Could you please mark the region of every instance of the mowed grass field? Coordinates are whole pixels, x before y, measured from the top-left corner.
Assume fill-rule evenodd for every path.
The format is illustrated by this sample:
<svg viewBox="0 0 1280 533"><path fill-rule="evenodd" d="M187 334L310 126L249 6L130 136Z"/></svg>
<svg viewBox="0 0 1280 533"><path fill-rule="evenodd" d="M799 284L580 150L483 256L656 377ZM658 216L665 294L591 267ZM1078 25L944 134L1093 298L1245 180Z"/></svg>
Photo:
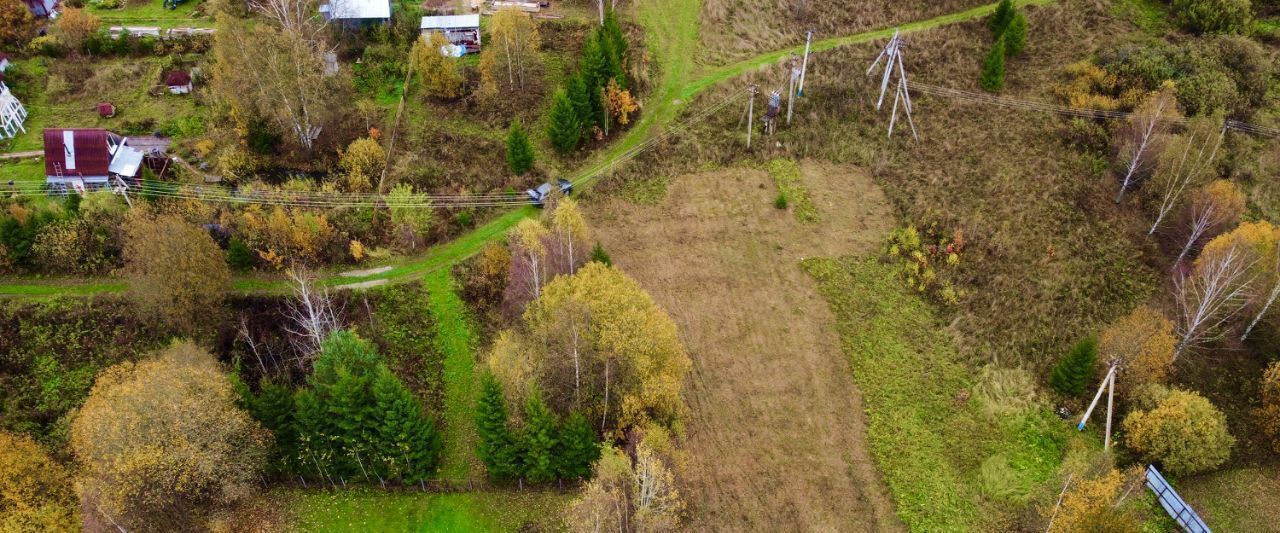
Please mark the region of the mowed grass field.
<svg viewBox="0 0 1280 533"><path fill-rule="evenodd" d="M390 493L368 490L348 490L335 492L305 491L283 491L276 498L291 519L291 531L314 533L367 532L447 532L468 533L511 532L530 527L540 530L555 530L561 527L560 514L572 495L551 491L444 493L428 493L408 492Z"/></svg>
<svg viewBox="0 0 1280 533"><path fill-rule="evenodd" d="M682 446L689 454L680 489L688 502L687 531L767 531L783 525L802 531L892 531L902 528L866 451L862 402L839 346L834 318L799 265L804 257L870 252L892 224L888 201L865 173L852 167L806 162L800 165L798 184L808 192L820 222L801 222L794 212L773 207L778 191L768 171L754 168L728 168L672 178L664 195L660 186L620 193L635 200L611 199L589 205L589 222L616 265L638 281L673 318L695 364L683 392L689 407Z"/></svg>

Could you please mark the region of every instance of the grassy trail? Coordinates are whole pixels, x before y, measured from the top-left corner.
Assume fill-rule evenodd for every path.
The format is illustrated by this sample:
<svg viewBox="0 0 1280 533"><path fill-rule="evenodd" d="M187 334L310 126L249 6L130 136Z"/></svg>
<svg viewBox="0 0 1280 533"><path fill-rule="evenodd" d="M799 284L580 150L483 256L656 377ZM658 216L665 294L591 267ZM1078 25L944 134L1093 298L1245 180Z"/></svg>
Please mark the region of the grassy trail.
<svg viewBox="0 0 1280 533"><path fill-rule="evenodd" d="M436 319L438 345L444 353L444 449L440 477L459 488L467 486L467 482L480 474L480 464L474 453L476 435L473 419L475 392L475 378L474 335L469 324L465 305L457 294L450 270L439 269L427 275L424 279L431 310Z"/></svg>
<svg viewBox="0 0 1280 533"><path fill-rule="evenodd" d="M635 17L646 29L647 46L655 62L663 67L652 95L646 103L645 112L637 123L610 147L589 160L580 173L584 173L618 158L673 122L695 95L718 83L777 61L788 54L802 52L802 45L785 48L712 70L709 74L694 78L697 67L694 59L699 41L700 2L696 0L655 0L635 4ZM419 278L452 265L480 251L484 244L502 236L522 219L537 212L534 207L523 207L508 212L453 241L435 246L422 255L406 259L390 270L362 277L344 277L335 272L324 273L323 284L333 286L381 281L400 282ZM43 297L62 295L85 295L123 290L124 284L109 280L83 280L78 285L65 282L0 283L0 296ZM962 11L896 26L904 32L913 32L986 16L992 12L997 4L992 3ZM816 41L812 46L815 52L891 37L895 27L881 29ZM241 276L234 281L234 289L239 292L280 293L287 291L287 285L283 280ZM1020 0L1018 5L1043 5L1056 0Z"/></svg>

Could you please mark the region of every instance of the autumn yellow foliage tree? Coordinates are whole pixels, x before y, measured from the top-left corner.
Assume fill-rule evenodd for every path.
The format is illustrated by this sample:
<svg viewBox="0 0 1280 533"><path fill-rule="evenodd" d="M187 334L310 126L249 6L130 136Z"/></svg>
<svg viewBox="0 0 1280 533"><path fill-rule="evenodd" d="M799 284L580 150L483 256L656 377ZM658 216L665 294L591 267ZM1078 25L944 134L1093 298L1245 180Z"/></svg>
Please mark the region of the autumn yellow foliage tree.
<svg viewBox="0 0 1280 533"><path fill-rule="evenodd" d="M1260 389L1261 405L1254 413L1263 432L1271 441L1272 447L1275 451L1280 452L1280 362L1274 362L1267 367L1262 376Z"/></svg>
<svg viewBox="0 0 1280 533"><path fill-rule="evenodd" d="M621 125L626 126L630 121L631 114L639 109L639 105L629 91L620 87L615 79L610 79L606 88L606 104L611 118L615 120ZM606 135L607 133L607 121L606 123Z"/></svg>
<svg viewBox="0 0 1280 533"><path fill-rule="evenodd" d="M205 512L222 505L234 503L254 493L271 435L235 404L239 397L213 355L189 342L177 342L152 359L115 365L101 374L71 426L71 447L84 475L79 486L81 498L111 521L130 531L177 531L199 526Z"/></svg>
<svg viewBox="0 0 1280 533"><path fill-rule="evenodd" d="M1223 250L1234 245L1250 251L1249 255L1253 260L1251 272L1255 289L1250 292L1250 298L1246 308L1250 315L1249 321L1239 340L1244 341L1268 312L1280 295L1280 229L1266 221L1243 222L1233 230L1214 239L1205 245L1203 253L1207 255L1222 254Z"/></svg>
<svg viewBox="0 0 1280 533"><path fill-rule="evenodd" d="M504 91L523 90L531 71L537 64L541 38L536 24L529 15L516 8L499 9L491 18L488 29L489 35L486 46L482 49L479 67L481 75L481 94L487 97L493 97Z"/></svg>
<svg viewBox="0 0 1280 533"><path fill-rule="evenodd" d="M154 218L143 213L131 218L125 237L124 249L125 271L130 282L130 293L141 310L171 327L184 331L192 331L200 322L203 315L217 309L230 286L230 272L223 252L204 230L174 215L164 215Z"/></svg>
<svg viewBox="0 0 1280 533"><path fill-rule="evenodd" d="M633 280L612 267L592 261L572 276L559 276L543 288L541 296L525 310L522 327L500 334L489 359L489 366L509 394L522 395L535 388L541 390L548 405L561 414L579 409L603 430L619 430L653 421L665 425L673 423L684 409L679 390L692 363L678 337L675 324Z"/></svg>
<svg viewBox="0 0 1280 533"><path fill-rule="evenodd" d="M1196 246L1218 235L1237 224L1245 209L1245 196L1230 180L1215 180L1192 193L1184 215L1184 227L1187 232L1184 245L1175 263L1183 260Z"/></svg>
<svg viewBox="0 0 1280 533"><path fill-rule="evenodd" d="M1151 382L1163 383L1172 365L1177 338L1174 334L1174 325L1157 310L1149 306L1141 306L1104 329L1099 336L1099 352L1103 361L1117 360L1124 378L1116 382L1123 395L1139 384Z"/></svg>
<svg viewBox="0 0 1280 533"><path fill-rule="evenodd" d="M36 36L39 26L29 9L18 0L0 0L0 46L9 47L13 49L20 49L26 46L28 42Z"/></svg>
<svg viewBox="0 0 1280 533"><path fill-rule="evenodd" d="M278 205L270 206L256 204L244 208L234 220L246 244L258 254L262 259L278 269L289 266L293 263L314 264L321 261L338 236L338 232L329 221L327 215L299 208L286 208Z"/></svg>
<svg viewBox="0 0 1280 533"><path fill-rule="evenodd" d="M344 183L347 190L351 192L368 192L372 186L370 178L380 174L387 160L386 152L377 140L370 137L366 137L355 140L344 150L340 151L339 166L344 172Z"/></svg>
<svg viewBox="0 0 1280 533"><path fill-rule="evenodd" d="M1050 533L1095 533L1099 532L1124 533L1136 533L1142 530L1140 520L1127 508L1116 505L1122 497L1125 487L1125 478L1119 471L1113 469L1101 477L1076 483L1063 497L1061 505L1053 519Z"/></svg>
<svg viewBox="0 0 1280 533"><path fill-rule="evenodd" d="M456 98L462 95L465 81L459 66L459 59L445 55L444 49L451 44L444 35L438 32L433 32L428 36L421 36L415 44L411 53L412 68L423 87L424 94L429 97L448 99Z"/></svg>
<svg viewBox="0 0 1280 533"><path fill-rule="evenodd" d="M1192 474L1213 469L1227 460L1235 440L1228 432L1225 416L1204 397L1194 392L1148 384L1135 393L1137 407L1124 420L1125 444L1148 462L1160 462L1168 472L1176 474Z"/></svg>
<svg viewBox="0 0 1280 533"><path fill-rule="evenodd" d="M79 53L86 39L102 28L100 18L81 9L67 7L62 9L57 20L57 36L60 42L72 53Z"/></svg>
<svg viewBox="0 0 1280 533"><path fill-rule="evenodd" d="M675 451L671 444L669 434L660 427L650 426L637 433L642 436L635 445L635 461L615 447L606 447L593 466L593 477L584 487L579 497L570 504L566 514L566 523L572 532L593 533L606 531L629 532L662 532L678 530L685 504L676 485L673 468Z"/></svg>
<svg viewBox="0 0 1280 533"><path fill-rule="evenodd" d="M26 436L0 432L0 532L71 532L80 530L74 515L74 494L69 473L63 465L52 459L38 443Z"/></svg>

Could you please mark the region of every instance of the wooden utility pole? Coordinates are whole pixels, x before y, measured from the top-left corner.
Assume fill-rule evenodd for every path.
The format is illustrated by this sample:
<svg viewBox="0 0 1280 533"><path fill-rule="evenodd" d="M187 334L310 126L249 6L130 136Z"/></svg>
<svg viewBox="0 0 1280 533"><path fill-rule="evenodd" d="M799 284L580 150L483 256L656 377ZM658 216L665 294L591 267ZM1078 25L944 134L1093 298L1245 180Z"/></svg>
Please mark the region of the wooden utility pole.
<svg viewBox="0 0 1280 533"><path fill-rule="evenodd" d="M812 30L808 30L806 33L806 43L802 61L797 95L803 96L805 76L807 69L807 58L808 60L811 44Z"/></svg>
<svg viewBox="0 0 1280 533"><path fill-rule="evenodd" d="M1112 370L1108 384L1108 394L1107 415L1105 427L1104 442L1104 451L1109 449L1110 437L1112 425L1112 421L1114 398L1115 372ZM1112 366L1114 370L1116 364L1113 360Z"/></svg>
<svg viewBox="0 0 1280 533"><path fill-rule="evenodd" d="M1077 427L1078 430L1083 430L1092 412L1099 402L1104 391L1110 389L1110 394L1108 400L1108 409L1106 425L1106 434L1104 438L1104 449L1109 448L1109 441L1112 413L1113 415L1114 382L1117 369L1117 363L1113 361L1096 394L1082 418Z"/></svg>
<svg viewBox="0 0 1280 533"><path fill-rule="evenodd" d="M747 148L750 149L753 130L753 109L754 99L758 89L757 85L752 85L749 89L748 122L747 120Z"/></svg>
<svg viewBox="0 0 1280 533"><path fill-rule="evenodd" d="M789 126L791 122L794 101L796 94L796 84L799 73L795 64L797 59L793 56L788 65L790 73L789 80L789 85L787 103L787 117L786 122Z"/></svg>

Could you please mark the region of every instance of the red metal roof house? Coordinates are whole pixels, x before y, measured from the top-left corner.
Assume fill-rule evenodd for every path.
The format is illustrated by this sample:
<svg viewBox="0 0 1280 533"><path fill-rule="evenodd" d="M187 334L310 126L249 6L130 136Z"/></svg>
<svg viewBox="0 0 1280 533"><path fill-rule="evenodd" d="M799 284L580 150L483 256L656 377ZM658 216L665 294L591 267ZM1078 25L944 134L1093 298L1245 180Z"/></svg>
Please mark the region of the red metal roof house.
<svg viewBox="0 0 1280 533"><path fill-rule="evenodd" d="M44 151L46 182L51 185L72 186L78 190L109 185L112 179L121 178L132 180L136 178L143 158L143 152L126 146L127 140L102 129L51 129L44 129Z"/></svg>

